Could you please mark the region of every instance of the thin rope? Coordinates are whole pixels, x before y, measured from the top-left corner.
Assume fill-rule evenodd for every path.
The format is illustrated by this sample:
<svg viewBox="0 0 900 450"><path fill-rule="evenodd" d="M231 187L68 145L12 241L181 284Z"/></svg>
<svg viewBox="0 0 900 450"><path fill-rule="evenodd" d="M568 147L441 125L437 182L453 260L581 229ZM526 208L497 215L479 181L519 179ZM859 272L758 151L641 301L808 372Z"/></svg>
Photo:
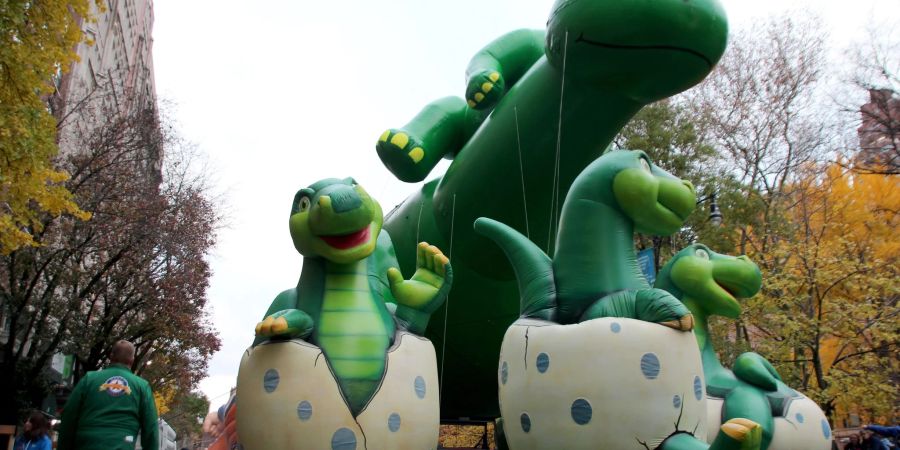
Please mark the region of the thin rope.
<svg viewBox="0 0 900 450"><path fill-rule="evenodd" d="M447 326L449 314L450 295L448 294L445 303L445 312L442 341L442 350L440 370L439 404L440 405L444 398L442 393L445 382L444 375L444 362L446 354L446 344ZM451 215L450 246L448 252L448 259L452 260L453 241L454 233L455 212L456 194L454 194Z"/></svg>
<svg viewBox="0 0 900 450"><path fill-rule="evenodd" d="M418 252L417 247L420 241L419 242L419 237L422 212L424 202L420 202L420 206L418 215L416 235L416 239L414 243L414 249L416 260L418 256Z"/></svg>
<svg viewBox="0 0 900 450"><path fill-rule="evenodd" d="M562 70L560 99L558 123L558 131L554 170L553 187L551 191L551 202L550 221L548 233L547 254L550 255L550 247L553 235L554 224L558 224L559 204L560 160L561 149L562 121L564 91L566 72L568 29L564 41L564 53Z"/></svg>
<svg viewBox="0 0 900 450"><path fill-rule="evenodd" d="M516 133L518 150L520 171L523 199L523 205L525 217L526 235L530 240L530 231L527 210L527 204L525 184L524 177L523 160L521 146L519 127L518 114L517 106L514 107L515 117Z"/></svg>

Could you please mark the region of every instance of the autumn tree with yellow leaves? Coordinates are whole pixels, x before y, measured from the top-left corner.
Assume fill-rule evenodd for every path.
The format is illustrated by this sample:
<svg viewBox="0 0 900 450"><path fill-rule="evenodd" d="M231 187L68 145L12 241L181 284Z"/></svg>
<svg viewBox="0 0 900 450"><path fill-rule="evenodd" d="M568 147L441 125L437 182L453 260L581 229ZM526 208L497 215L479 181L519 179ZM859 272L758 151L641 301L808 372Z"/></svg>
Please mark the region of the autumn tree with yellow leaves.
<svg viewBox="0 0 900 450"><path fill-rule="evenodd" d="M56 142L56 122L48 110L44 99L54 91L53 79L77 57L73 48L85 38L79 26L79 18L89 19L90 0L10 0L0 3L0 253L5 254L23 246L38 245L34 234L40 232L42 224L41 215L48 213L52 215L70 214L84 220L91 216L80 209L62 183L68 179L68 174L55 168L52 161L58 150Z"/></svg>
<svg viewBox="0 0 900 450"><path fill-rule="evenodd" d="M899 103L893 71L870 70L851 80L852 92L840 97L847 105L836 104L831 91L838 76L828 61L829 48L817 17L801 13L765 19L733 32L727 51L711 76L696 88L676 98L644 109L625 129L619 139L625 147L646 149L658 163L698 186L706 199L714 191L725 220L720 227L710 224L708 205L701 205L679 233L668 240L656 239L652 244L664 263L668 254L695 240L726 254L747 254L763 271L763 291L745 304L739 320L716 317L710 322L721 360L728 366L743 351L755 351L768 358L782 374L786 383L816 399L838 428L851 412L868 421L890 420L898 416L900 373L898 335L900 287L898 272L900 185L891 146L874 157L863 141L896 142L896 117L878 104L862 107L874 85L889 104ZM860 60L886 68L880 52L863 53ZM873 48L897 48L872 41Z"/></svg>
<svg viewBox="0 0 900 450"><path fill-rule="evenodd" d="M768 357L779 369L792 386L810 395L829 413L836 410L856 412L870 421L896 416L897 409L900 337L897 324L900 319L900 282L900 241L895 237L900 225L900 181L896 177L848 171L836 162L823 166L811 166L803 171L803 176L786 191L788 232L778 237L767 253L750 256L765 263L763 292L747 304L745 321L752 323L750 340L756 350Z"/></svg>

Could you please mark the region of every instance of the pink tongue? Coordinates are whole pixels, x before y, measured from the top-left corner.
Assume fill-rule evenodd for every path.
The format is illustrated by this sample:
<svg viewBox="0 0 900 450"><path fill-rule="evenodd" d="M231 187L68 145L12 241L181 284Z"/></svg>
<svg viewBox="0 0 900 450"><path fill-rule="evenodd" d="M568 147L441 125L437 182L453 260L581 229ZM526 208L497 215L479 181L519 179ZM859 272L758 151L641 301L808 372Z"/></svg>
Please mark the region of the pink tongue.
<svg viewBox="0 0 900 450"><path fill-rule="evenodd" d="M330 246L341 250L351 248L359 245L367 241L369 237L369 227L367 226L356 232L344 235L326 236L321 236L319 237Z"/></svg>

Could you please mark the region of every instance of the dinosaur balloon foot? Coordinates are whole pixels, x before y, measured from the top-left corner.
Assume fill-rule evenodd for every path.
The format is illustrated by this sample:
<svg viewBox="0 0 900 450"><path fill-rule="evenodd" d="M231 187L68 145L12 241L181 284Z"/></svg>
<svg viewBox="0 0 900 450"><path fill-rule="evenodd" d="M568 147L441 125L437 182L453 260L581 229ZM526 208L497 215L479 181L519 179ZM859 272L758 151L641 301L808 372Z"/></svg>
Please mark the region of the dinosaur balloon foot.
<svg viewBox="0 0 900 450"><path fill-rule="evenodd" d="M730 420L721 426L719 435L710 446L710 450L728 450L732 449L749 450L756 450L760 448L762 437L762 429L759 424L750 420L741 418L736 418Z"/></svg>
<svg viewBox="0 0 900 450"><path fill-rule="evenodd" d="M426 149L419 139L400 129L387 129L380 137L376 145L378 155L387 168L399 179L406 182L418 182L425 178L432 168L432 163L430 168L425 160Z"/></svg>
<svg viewBox="0 0 900 450"><path fill-rule="evenodd" d="M688 331L693 329L694 325L694 320L692 314L688 314L683 316L677 320L662 322L660 324L677 330L684 331Z"/></svg>

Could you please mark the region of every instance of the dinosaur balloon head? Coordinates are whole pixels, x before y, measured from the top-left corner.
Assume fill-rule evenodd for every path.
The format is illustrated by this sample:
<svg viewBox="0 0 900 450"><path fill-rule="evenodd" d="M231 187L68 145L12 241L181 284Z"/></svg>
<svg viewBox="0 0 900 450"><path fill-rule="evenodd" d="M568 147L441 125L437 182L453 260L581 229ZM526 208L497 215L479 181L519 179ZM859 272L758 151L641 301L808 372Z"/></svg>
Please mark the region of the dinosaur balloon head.
<svg viewBox="0 0 900 450"><path fill-rule="evenodd" d="M324 179L298 191L294 196L289 224L290 230L294 245L298 252L307 257L321 257L336 263L343 264L360 260L368 256L374 251L383 221L382 208L369 194L351 178L344 179Z"/></svg>
<svg viewBox="0 0 900 450"><path fill-rule="evenodd" d="M723 54L727 42L728 26L725 12L717 0L556 0L548 22L546 53L550 63L560 71L564 67L567 75L589 80L598 85L610 86L636 100L648 103L681 92L698 83L709 73Z"/></svg>
<svg viewBox="0 0 900 450"><path fill-rule="evenodd" d="M617 150L608 152L592 164L599 167L598 173L593 175L595 186L591 189L599 193L603 202L621 210L633 223L636 230L646 234L665 236L671 235L679 230L696 205L696 197L693 185L670 174L652 163L645 152L637 150ZM586 170L582 175L593 171Z"/></svg>
<svg viewBox="0 0 900 450"><path fill-rule="evenodd" d="M656 287L666 290L683 299L691 299L690 306L702 308L708 315L717 315L733 318L737 318L742 310L737 300L752 297L761 289L761 272L757 265L744 255L736 257L717 253L702 244L693 244L679 251L661 270L657 278Z"/></svg>

